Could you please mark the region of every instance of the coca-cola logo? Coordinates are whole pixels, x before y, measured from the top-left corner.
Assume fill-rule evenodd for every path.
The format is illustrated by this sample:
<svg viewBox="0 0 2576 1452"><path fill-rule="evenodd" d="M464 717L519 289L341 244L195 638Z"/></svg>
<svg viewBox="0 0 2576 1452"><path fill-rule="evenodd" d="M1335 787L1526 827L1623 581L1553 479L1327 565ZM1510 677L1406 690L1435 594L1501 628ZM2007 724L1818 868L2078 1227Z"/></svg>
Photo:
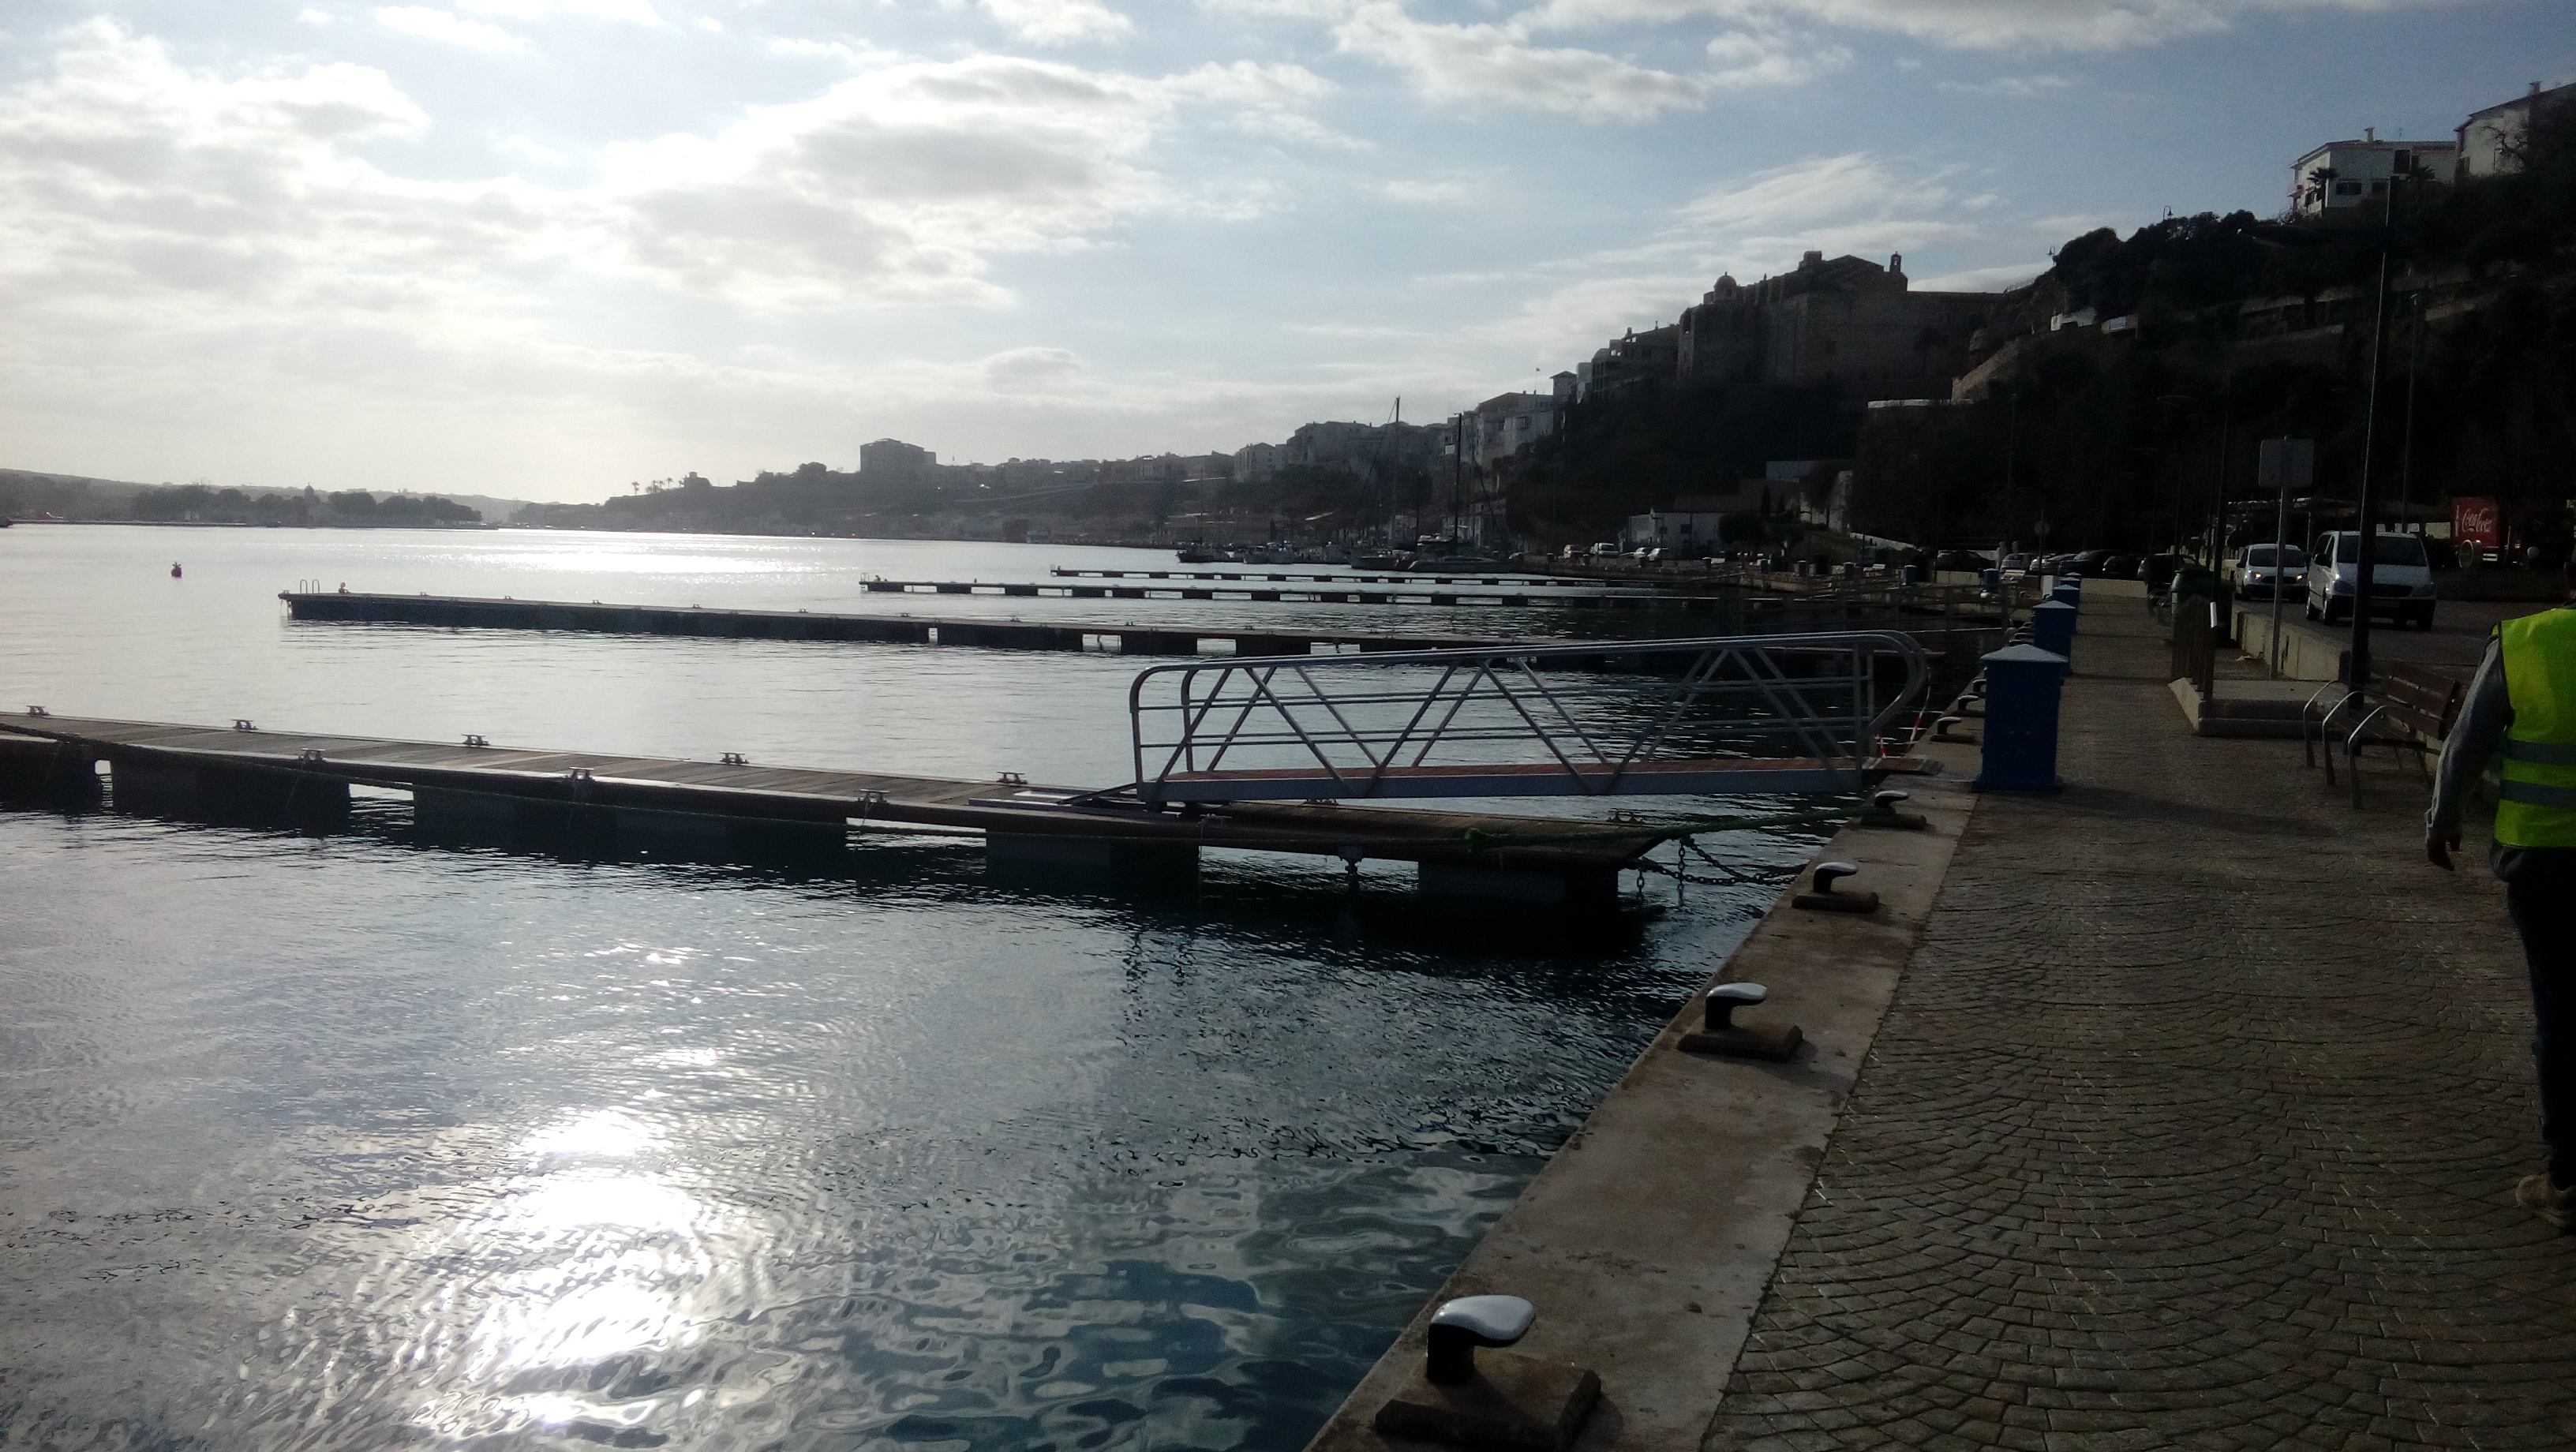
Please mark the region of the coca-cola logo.
<svg viewBox="0 0 2576 1452"><path fill-rule="evenodd" d="M2453 538L2483 545L2500 544L2498 511L2494 500L2485 498L2454 498L2453 503Z"/></svg>

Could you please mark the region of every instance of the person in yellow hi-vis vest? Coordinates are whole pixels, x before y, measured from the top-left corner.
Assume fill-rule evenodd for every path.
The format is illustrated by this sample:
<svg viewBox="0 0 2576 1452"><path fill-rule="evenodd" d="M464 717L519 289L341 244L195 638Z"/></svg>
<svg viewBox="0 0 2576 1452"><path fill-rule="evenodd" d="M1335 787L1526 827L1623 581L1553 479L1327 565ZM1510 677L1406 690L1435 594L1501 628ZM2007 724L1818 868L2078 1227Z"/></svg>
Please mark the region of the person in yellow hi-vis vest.
<svg viewBox="0 0 2576 1452"><path fill-rule="evenodd" d="M2425 852L2432 863L2448 871L2461 838L2459 802L2490 759L2502 758L2491 865L2506 886L2509 913L2525 947L2536 1023L2534 1051L2547 1165L2515 1185L2514 1200L2563 1231L2576 1230L2576 598L2559 607L2499 623L2491 638L2458 723L2445 745L2426 826ZM2576 596L2576 559L2566 567L2569 591Z"/></svg>

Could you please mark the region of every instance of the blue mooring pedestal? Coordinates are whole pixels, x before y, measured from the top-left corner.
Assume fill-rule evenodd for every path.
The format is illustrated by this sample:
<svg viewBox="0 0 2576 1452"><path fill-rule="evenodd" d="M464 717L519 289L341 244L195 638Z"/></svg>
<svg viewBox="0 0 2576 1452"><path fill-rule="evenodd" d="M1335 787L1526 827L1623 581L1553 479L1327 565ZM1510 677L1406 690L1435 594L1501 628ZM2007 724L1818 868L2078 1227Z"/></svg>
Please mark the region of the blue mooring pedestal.
<svg viewBox="0 0 2576 1452"><path fill-rule="evenodd" d="M2050 599L2080 610L2082 577L2074 575L2061 575L2051 590Z"/></svg>
<svg viewBox="0 0 2576 1452"><path fill-rule="evenodd" d="M2035 645L2017 645L1982 656L1987 683L1982 732L1982 768L1971 789L2053 792L2063 787L2056 770L2060 694L2068 658ZM2071 629L2073 610L2063 611Z"/></svg>
<svg viewBox="0 0 2576 1452"><path fill-rule="evenodd" d="M2032 612L2032 644L2058 657L2062 665L2071 658L2071 649L2078 618L2077 607L2054 599L2040 603Z"/></svg>

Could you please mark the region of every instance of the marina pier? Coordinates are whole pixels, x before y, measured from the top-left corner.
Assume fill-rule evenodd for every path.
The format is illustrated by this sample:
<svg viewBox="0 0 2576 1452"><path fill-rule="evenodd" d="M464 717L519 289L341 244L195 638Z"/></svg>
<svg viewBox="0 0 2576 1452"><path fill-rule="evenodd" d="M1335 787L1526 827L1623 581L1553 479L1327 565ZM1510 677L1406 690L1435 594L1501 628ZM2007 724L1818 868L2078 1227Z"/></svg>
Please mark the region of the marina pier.
<svg viewBox="0 0 2576 1452"><path fill-rule="evenodd" d="M1425 892L1573 907L1612 902L1618 873L1659 838L1551 818L1305 803L1192 804L1161 810L1072 788L1033 786L1007 775L993 782L493 746L475 738L456 744L281 731L15 714L0 721L0 785L19 798L97 799L97 763L106 763L115 810L330 831L348 821L352 786L408 790L421 836L442 845L485 845L590 855L636 852L696 860L757 859L842 848L851 833L910 828L981 834L993 868L1139 885L1191 881L1202 847L1416 862Z"/></svg>
<svg viewBox="0 0 2576 1452"><path fill-rule="evenodd" d="M985 618L854 614L543 601L447 596L291 591L280 594L294 620L734 638L957 645L996 649L1051 651L1097 650L1130 655L1191 655L1210 642L1224 642L1240 655L1300 655L1318 651L1402 651L1500 646L1510 642L1488 637L1299 629L1291 631L1175 623L1142 624L1107 621L1025 621Z"/></svg>
<svg viewBox="0 0 2576 1452"><path fill-rule="evenodd" d="M923 644L1034 651L1095 651L1129 655L1197 655L1212 646L1246 656L1502 648L1531 642L1492 634L1416 633L1161 621L1150 623L1071 619L1033 620L688 607L296 589L278 593L292 619L302 621L734 638ZM1946 642L1964 632L1964 645L1985 649L1984 637L2003 625L1997 607L1947 586L1853 590L1802 596L1672 597L1579 595L1486 601L1577 609L1680 609L1716 615L1698 627L1701 634L1757 633L1887 624ZM922 582L929 593L1038 596L1112 587ZM1380 604L1462 603L1416 592L1325 592L1349 597L1313 603ZM1165 586L1164 597L1214 600L1215 590ZM1237 599L1264 599L1285 594L1245 586ZM1146 598L1146 587L1134 587L1132 598ZM910 583L885 581L889 591Z"/></svg>

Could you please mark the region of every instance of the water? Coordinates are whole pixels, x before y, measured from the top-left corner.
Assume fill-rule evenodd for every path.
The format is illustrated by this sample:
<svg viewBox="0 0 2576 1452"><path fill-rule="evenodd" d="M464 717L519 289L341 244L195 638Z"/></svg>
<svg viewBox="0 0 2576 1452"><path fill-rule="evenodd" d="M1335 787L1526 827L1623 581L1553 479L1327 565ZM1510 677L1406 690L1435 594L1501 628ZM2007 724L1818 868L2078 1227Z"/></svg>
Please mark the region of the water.
<svg viewBox="0 0 2576 1452"><path fill-rule="evenodd" d="M1354 899L1334 862L1213 852L1196 902L1156 904L995 888L970 841L894 839L802 872L417 847L399 800L361 799L351 832L321 838L116 816L0 811L0 1444L72 1448L488 1447L1289 1448L1302 1442L1811 848L1794 832L1702 838L1751 878L1650 919L1532 938L1417 909L1405 870L1372 870ZM819 609L887 609L859 577L1037 579L1048 564L1136 566L1136 553L1056 547L667 537L18 527L0 534L0 700L83 714L614 750L1106 785L1126 778L1124 690L1138 663L1091 654L292 625L272 597L301 577L371 589ZM1187 612L1412 628L1431 617L1561 633L1551 613L1198 604ZM1105 602L948 599L939 611L1096 618ZM1115 602L1116 618L1150 620L1162 602Z"/></svg>

